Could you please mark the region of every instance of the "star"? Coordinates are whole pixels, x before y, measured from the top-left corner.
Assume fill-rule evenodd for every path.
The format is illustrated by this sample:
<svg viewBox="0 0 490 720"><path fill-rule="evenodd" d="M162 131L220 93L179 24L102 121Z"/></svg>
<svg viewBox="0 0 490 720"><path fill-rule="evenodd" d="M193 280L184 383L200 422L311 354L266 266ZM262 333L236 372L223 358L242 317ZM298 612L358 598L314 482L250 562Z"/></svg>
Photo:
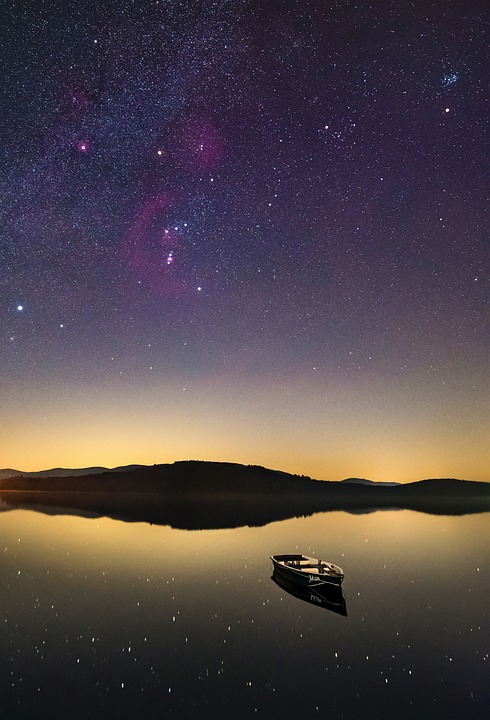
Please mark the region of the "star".
<svg viewBox="0 0 490 720"><path fill-rule="evenodd" d="M80 139L76 141L75 146L76 149L78 153L84 154L88 153L91 149L91 143L86 140Z"/></svg>

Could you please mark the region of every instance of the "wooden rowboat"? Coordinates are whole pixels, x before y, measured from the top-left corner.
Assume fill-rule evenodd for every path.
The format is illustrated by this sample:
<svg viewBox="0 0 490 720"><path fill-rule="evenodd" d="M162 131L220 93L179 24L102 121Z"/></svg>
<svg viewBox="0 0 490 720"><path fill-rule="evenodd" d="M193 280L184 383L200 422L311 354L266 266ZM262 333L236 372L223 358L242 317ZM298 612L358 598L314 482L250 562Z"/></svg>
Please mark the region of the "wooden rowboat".
<svg viewBox="0 0 490 720"><path fill-rule="evenodd" d="M330 562L326 562L318 559L308 557L301 554L284 554L271 556L275 571L290 581L308 588L317 588L323 585L340 585L344 578L344 573L340 567Z"/></svg>

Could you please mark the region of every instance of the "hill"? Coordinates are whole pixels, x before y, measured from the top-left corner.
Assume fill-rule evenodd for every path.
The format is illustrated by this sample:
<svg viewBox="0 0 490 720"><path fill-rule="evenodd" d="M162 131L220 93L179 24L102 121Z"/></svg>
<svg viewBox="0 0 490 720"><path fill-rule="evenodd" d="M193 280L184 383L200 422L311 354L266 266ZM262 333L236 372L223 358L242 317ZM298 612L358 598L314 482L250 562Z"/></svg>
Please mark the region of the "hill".
<svg viewBox="0 0 490 720"><path fill-rule="evenodd" d="M222 462L188 461L179 461L172 464L163 464L151 466L132 465L109 469L97 467L76 470L56 469L5 477L0 477L0 490L11 491L134 493L152 493L176 496L204 495L250 496L295 496L384 499L393 501L409 497L486 497L490 495L490 483L473 482L454 479L428 479L408 484L380 483L358 478L351 478L341 481L323 481L257 466Z"/></svg>
<svg viewBox="0 0 490 720"><path fill-rule="evenodd" d="M360 478L347 478L339 482L346 483L362 485L377 486L379 487L384 486L396 486L400 484L396 482L376 482L368 479Z"/></svg>
<svg viewBox="0 0 490 720"><path fill-rule="evenodd" d="M0 480L2 480L16 477L33 478L64 477L74 477L99 474L107 472L116 472L127 471L138 468L145 467L141 465L128 465L114 468L108 468L100 466L76 469L62 468L56 468L40 471L28 472L11 469L0 469Z"/></svg>
<svg viewBox="0 0 490 720"><path fill-rule="evenodd" d="M82 471L76 474L59 474L55 471L44 471L0 479L0 489L11 490L86 492L115 492L160 493L174 495L242 494L301 494L317 490L323 483L305 476L294 475L257 466L244 466L239 464L195 461L180 461L175 463L150 466L131 466L101 472L98 468L95 473Z"/></svg>

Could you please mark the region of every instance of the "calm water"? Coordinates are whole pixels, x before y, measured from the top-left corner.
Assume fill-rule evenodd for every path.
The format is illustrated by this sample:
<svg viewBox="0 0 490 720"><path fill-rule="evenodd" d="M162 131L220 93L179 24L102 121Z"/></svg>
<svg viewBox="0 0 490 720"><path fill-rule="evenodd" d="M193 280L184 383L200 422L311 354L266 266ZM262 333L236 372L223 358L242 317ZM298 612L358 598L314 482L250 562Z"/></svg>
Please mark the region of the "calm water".
<svg viewBox="0 0 490 720"><path fill-rule="evenodd" d="M424 515L408 511L378 512L369 514L329 513L274 523L264 527L211 531L185 531L140 523L44 514L24 509L0 512L1 591L0 674L0 717L11 720L37 718L294 718L301 714L322 718L490 718L490 635L489 630L490 514L454 517ZM336 562L343 567L347 618L293 597L271 581L270 554L297 550Z"/></svg>

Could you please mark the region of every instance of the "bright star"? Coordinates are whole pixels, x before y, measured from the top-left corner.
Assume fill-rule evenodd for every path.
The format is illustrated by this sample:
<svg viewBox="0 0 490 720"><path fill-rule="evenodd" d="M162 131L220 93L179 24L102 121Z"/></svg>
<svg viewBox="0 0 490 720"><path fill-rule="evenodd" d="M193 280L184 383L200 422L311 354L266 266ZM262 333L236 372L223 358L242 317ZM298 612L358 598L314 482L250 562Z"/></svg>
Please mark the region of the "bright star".
<svg viewBox="0 0 490 720"><path fill-rule="evenodd" d="M17 307L17 311L23 311L24 308L23 305L18 305Z"/></svg>
<svg viewBox="0 0 490 720"><path fill-rule="evenodd" d="M85 140L78 140L75 144L76 149L79 153L84 154L88 153L91 149L91 144L89 141Z"/></svg>

